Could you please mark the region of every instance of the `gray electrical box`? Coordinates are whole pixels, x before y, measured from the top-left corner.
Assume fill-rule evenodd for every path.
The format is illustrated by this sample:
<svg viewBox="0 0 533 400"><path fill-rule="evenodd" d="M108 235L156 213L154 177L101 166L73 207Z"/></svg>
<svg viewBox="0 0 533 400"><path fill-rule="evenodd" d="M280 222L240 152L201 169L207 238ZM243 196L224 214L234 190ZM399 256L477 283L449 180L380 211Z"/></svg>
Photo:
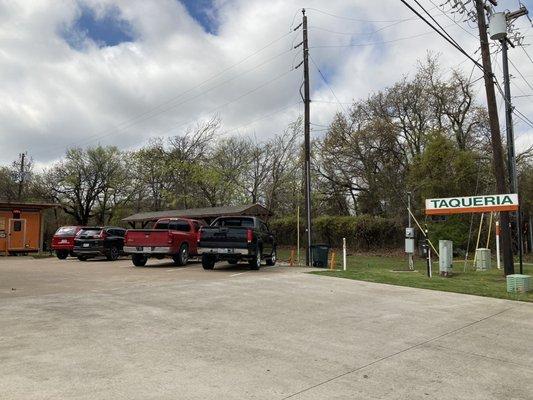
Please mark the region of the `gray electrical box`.
<svg viewBox="0 0 533 400"><path fill-rule="evenodd" d="M476 250L475 259L475 266L476 270L481 271L483 271L491 269L491 253L490 249L486 248L479 248Z"/></svg>
<svg viewBox="0 0 533 400"><path fill-rule="evenodd" d="M414 239L406 238L405 241L405 252L410 254L414 253L415 248L415 244Z"/></svg>
<svg viewBox="0 0 533 400"><path fill-rule="evenodd" d="M415 237L415 229L411 227L407 227L409 228L405 228L405 238L409 238L414 239Z"/></svg>
<svg viewBox="0 0 533 400"><path fill-rule="evenodd" d="M449 240L439 240L439 271L440 275L446 276L452 274L453 250L453 242Z"/></svg>

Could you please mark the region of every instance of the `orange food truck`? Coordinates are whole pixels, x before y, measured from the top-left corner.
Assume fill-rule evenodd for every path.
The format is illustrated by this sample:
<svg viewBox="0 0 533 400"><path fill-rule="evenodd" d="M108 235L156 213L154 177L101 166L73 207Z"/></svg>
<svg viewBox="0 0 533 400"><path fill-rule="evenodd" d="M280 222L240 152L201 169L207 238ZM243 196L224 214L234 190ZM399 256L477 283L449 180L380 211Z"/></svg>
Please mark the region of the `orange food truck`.
<svg viewBox="0 0 533 400"><path fill-rule="evenodd" d="M11 202L0 201L0 255L4 255L20 253L38 252L42 249L43 241L43 210L57 206L55 204L41 203L33 203Z"/></svg>

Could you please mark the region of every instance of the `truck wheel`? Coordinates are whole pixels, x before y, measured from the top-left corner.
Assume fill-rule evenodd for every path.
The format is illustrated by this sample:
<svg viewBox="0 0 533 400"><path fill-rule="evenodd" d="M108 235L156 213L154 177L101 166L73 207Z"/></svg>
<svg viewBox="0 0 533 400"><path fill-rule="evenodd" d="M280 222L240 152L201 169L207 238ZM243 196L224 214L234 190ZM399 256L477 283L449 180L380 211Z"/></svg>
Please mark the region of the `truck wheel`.
<svg viewBox="0 0 533 400"><path fill-rule="evenodd" d="M231 259L227 260L228 264L232 265L233 266L237 265L238 263L238 259Z"/></svg>
<svg viewBox="0 0 533 400"><path fill-rule="evenodd" d="M277 257L277 253L276 248L273 248L272 253L270 257L266 259L266 265L269 266L274 266L276 263Z"/></svg>
<svg viewBox="0 0 533 400"><path fill-rule="evenodd" d="M114 261L118 259L119 255L120 255L119 250L116 246L112 246L106 255L107 260L110 261Z"/></svg>
<svg viewBox="0 0 533 400"><path fill-rule="evenodd" d="M250 269L255 270L259 270L261 265L261 250L262 249L258 248L255 257L249 260Z"/></svg>
<svg viewBox="0 0 533 400"><path fill-rule="evenodd" d="M148 259L149 258L142 254L132 254L132 264L133 262L134 266L141 267L146 265Z"/></svg>
<svg viewBox="0 0 533 400"><path fill-rule="evenodd" d="M188 246L185 242L180 246L179 253L175 255L172 257L176 265L182 266L187 264L189 256L188 255Z"/></svg>
<svg viewBox="0 0 533 400"><path fill-rule="evenodd" d="M80 255L77 257L79 261L87 261L88 257L83 255Z"/></svg>
<svg viewBox="0 0 533 400"><path fill-rule="evenodd" d="M202 265L205 270L210 270L214 269L215 261L215 257L211 256L213 255L204 254L202 257Z"/></svg>
<svg viewBox="0 0 533 400"><path fill-rule="evenodd" d="M68 251L57 250L56 253L57 258L61 260L66 259L68 255Z"/></svg>

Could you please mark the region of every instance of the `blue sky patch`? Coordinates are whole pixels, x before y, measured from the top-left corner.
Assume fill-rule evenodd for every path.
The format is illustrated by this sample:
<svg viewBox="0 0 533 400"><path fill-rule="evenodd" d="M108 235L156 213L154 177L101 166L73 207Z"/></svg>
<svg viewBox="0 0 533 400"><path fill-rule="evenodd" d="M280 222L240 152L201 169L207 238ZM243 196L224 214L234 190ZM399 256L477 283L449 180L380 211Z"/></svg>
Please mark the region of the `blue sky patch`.
<svg viewBox="0 0 533 400"><path fill-rule="evenodd" d="M216 34L219 26L217 18L217 10L214 4L214 0L178 0L184 5L191 17L195 19L203 28L206 32L212 34Z"/></svg>
<svg viewBox="0 0 533 400"><path fill-rule="evenodd" d="M61 35L70 46L78 50L82 50L85 46L87 40L91 40L100 47L106 47L115 46L122 43L134 41L135 37L131 24L126 20L122 18L120 11L117 7L110 7L103 15L97 15L94 10L82 4L80 14L71 26L61 32Z"/></svg>

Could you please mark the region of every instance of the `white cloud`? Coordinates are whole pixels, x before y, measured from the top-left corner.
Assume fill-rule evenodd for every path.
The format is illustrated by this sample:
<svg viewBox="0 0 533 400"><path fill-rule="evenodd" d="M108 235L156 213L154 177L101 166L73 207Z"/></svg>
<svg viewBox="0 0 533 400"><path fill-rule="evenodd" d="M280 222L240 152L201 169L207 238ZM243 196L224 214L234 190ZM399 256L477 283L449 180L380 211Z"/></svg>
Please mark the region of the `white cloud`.
<svg viewBox="0 0 533 400"><path fill-rule="evenodd" d="M0 1L0 108L0 164L9 163L19 152L27 150L41 166L61 156L67 145L114 144L124 148L139 147L151 136L179 134L198 119L208 118L216 112L223 120L223 130L245 134L254 134L260 139L279 132L301 112L298 90L301 79L301 69L275 79L301 60L301 48L273 58L300 41L300 32L290 34L232 69L227 68L289 31L293 15L297 26L301 18L300 7L308 7L311 55L326 75L330 85L341 102L365 98L372 92L386 87L415 69L417 59L424 58L428 50L441 53L442 68L459 67L470 73L473 64L435 34L424 34L431 29L411 14L400 2L359 0L301 1L217 0L216 4L220 26L217 35L207 34L177 0L93 0L84 2L101 16L109 6L116 6L135 31L137 40L112 47L98 47L95 43L80 51L71 48L60 35L61 27L70 26L80 14L79 0L47 1ZM339 108L330 90L312 66L312 98L333 102L312 104L312 121L325 125ZM444 16L439 16L439 20L468 52L476 57L477 41ZM533 65L521 49L513 49L510 55L523 74L533 80ZM516 127L519 147L532 142L533 131L520 122ZM528 97L516 99L516 106L533 120L533 105ZM533 93L518 76L513 79L514 94ZM361 47L319 47L351 43L387 43ZM392 24L385 22L368 22L374 20L386 21L410 18L373 34L367 33ZM316 11L311 8L366 22L335 18ZM514 1L500 1L500 9L517 7ZM480 80L479 100L484 102L484 91ZM525 21L520 22L525 33L532 34ZM429 0L422 2L429 9L434 7ZM354 32L353 36L328 32Z"/></svg>

